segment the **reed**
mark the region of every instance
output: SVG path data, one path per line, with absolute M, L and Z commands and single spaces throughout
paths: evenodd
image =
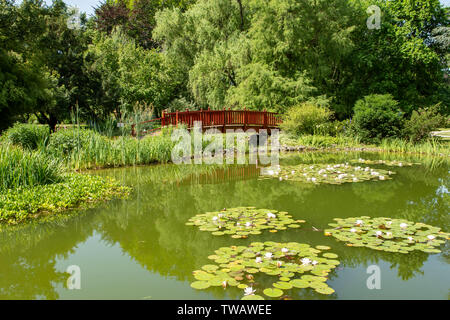
M 61 177 L 63 172 L 63 168 L 60 161 L 41 152 L 31 152 L 12 145 L 0 145 L 0 190 L 3 191 L 9 189 L 49 184 L 55 183 L 61 181 Z

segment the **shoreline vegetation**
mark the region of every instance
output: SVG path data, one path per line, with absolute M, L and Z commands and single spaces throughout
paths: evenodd
M 83 171 L 132 166 L 171 163 L 171 150 L 175 144 L 171 139 L 172 128 L 164 129 L 160 135 L 146 136 L 139 139 L 124 135 L 116 137 L 103 135 L 93 130 L 76 126 L 49 134 L 47 128 L 29 124 L 17 124 L 0 136 L 0 175 L 1 179 L 0 214 L 0 223 L 16 224 L 50 214 L 59 213 L 65 210 L 85 207 L 101 201 L 127 198 L 131 192 L 131 188 L 119 185 L 115 180 L 82 173 Z M 397 139 L 384 139 L 378 144 L 363 144 L 356 138 L 343 136 L 311 135 L 300 135 L 296 137 L 282 131 L 280 138 L 281 151 L 327 151 L 396 152 L 408 154 L 418 154 L 445 158 L 449 156 L 448 141 L 440 141 L 434 138 L 418 144 L 414 144 Z

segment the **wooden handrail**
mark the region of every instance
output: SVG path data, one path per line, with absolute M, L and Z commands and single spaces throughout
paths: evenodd
M 142 124 L 161 120 L 161 127 L 165 127 L 171 125 L 176 126 L 180 124 L 187 125 L 188 129 L 194 127 L 194 123 L 198 121 L 202 123 L 202 127 L 206 128 L 211 127 L 221 128 L 223 132 L 228 127 L 242 127 L 245 132 L 248 128 L 265 129 L 270 129 L 277 128 L 282 121 L 280 114 L 265 111 L 239 110 L 224 109 L 222 110 L 210 110 L 208 107 L 208 110 L 199 110 L 191 111 L 187 110 L 182 112 L 178 111 L 169 113 L 164 111 L 163 110 L 161 118 L 149 120 L 141 123 Z M 136 135 L 135 130 L 135 126 L 133 123 L 132 128 L 133 135 Z

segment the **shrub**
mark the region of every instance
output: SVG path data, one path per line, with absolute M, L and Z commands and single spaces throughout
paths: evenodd
M 25 148 L 32 149 L 36 149 L 40 146 L 44 145 L 48 140 L 50 133 L 49 127 L 46 125 L 24 124 L 20 123 L 16 123 L 14 126 L 8 129 L 5 134 L 5 139 L 11 143 L 15 145 L 19 145 Z
M 0 146 L 0 191 L 14 188 L 27 187 L 54 183 L 60 181 L 62 172 L 62 168 L 59 161 L 51 158 L 41 152 L 34 152 L 23 150 L 20 148 L 10 146 L 6 147 Z
M 292 135 L 298 136 L 304 134 L 313 134 L 323 129 L 329 120 L 332 115 L 331 111 L 325 107 L 318 106 L 315 104 L 310 102 L 306 102 L 290 108 L 287 112 L 285 116 L 281 125 L 281 129 Z
M 425 140 L 430 137 L 430 134 L 433 130 L 446 125 L 446 120 L 444 116 L 440 115 L 438 110 L 439 104 L 429 108 L 422 108 L 417 111 L 413 111 L 411 116 L 409 120 L 405 121 L 405 125 L 403 131 L 403 137 L 413 143 L 421 142 Z
M 394 100 L 392 96 L 388 94 L 384 95 L 374 94 L 363 97 L 364 98 L 357 101 L 354 108 L 354 114 L 352 128 L 354 134 L 364 142 L 372 142 L 379 143 L 383 138 L 397 136 L 399 135 L 402 127 L 402 114 L 398 106 L 398 102 Z

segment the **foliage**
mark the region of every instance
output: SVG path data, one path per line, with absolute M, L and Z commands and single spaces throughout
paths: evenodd
M 61 182 L 45 185 L 14 189 L 10 189 L 0 194 L 0 222 L 9 223 L 15 223 L 22 222 L 39 214 L 58 212 L 90 203 L 105 201 L 115 198 L 122 198 L 128 196 L 130 189 L 126 187 L 121 187 L 118 183 L 111 179 L 106 179 L 94 176 L 77 174 L 69 174 L 63 177 Z
M 436 248 L 447 241 L 442 239 L 449 239 L 449 233 L 442 232 L 440 228 L 431 226 L 423 223 L 416 223 L 402 219 L 394 219 L 381 217 L 373 218 L 363 216 L 361 217 L 343 219 L 339 218 L 335 218 L 336 223 L 330 223 L 329 226 L 335 228 L 324 230 L 325 235 L 332 236 L 341 241 L 346 242 L 348 246 L 360 247 L 363 246 L 373 249 L 406 254 L 414 250 L 419 250 L 428 253 L 437 253 L 442 252 Z
M 186 224 L 198 226 L 201 231 L 209 231 L 212 235 L 219 236 L 226 234 L 237 239 L 242 238 L 246 238 L 250 235 L 255 235 L 260 234 L 265 229 L 270 229 L 269 232 L 275 232 L 289 228 L 300 228 L 299 222 L 303 224 L 304 220 L 293 220 L 292 217 L 285 212 L 278 212 L 277 210 L 263 209 L 258 209 L 254 207 L 239 207 L 237 208 L 225 208 L 219 212 L 210 212 L 203 214 L 199 214 L 191 218 Z
M 446 124 L 446 118 L 440 114 L 438 110 L 438 105 L 428 108 L 421 108 L 417 111 L 413 111 L 409 120 L 405 121 L 403 131 L 403 135 L 405 139 L 409 140 L 414 143 L 420 142 L 430 138 L 430 132 Z
M 320 246 L 312 247 L 307 244 L 293 242 L 285 243 L 279 243 L 271 241 L 263 242 L 254 242 L 247 246 L 239 246 L 223 247 L 215 250 L 215 254 L 208 256 L 209 259 L 214 260 L 216 264 L 203 265 L 202 270 L 197 270 L 192 273 L 197 281 L 191 282 L 191 287 L 201 290 L 211 287 L 223 286 L 226 290 L 227 286 L 242 288 L 247 299 L 252 298 L 262 299 L 258 290 L 263 292 L 267 297 L 276 298 L 283 295 L 283 290 L 311 288 L 321 294 L 331 294 L 335 291 L 326 284 L 328 274 L 341 263 L 336 259 L 339 255 L 328 252 L 322 252 L 331 249 L 327 246 Z M 262 274 L 278 277 L 279 281 L 272 283 L 273 288 L 267 287 L 260 287 L 253 288 L 254 279 Z M 312 274 L 303 274 L 308 272 Z
M 51 134 L 50 139 L 48 146 L 48 149 L 50 153 L 57 157 L 63 158 L 70 154 L 74 152 L 79 152 L 83 149 L 87 147 L 92 141 L 98 141 L 104 139 L 101 135 L 91 130 L 78 128 L 74 128 L 60 129 L 56 132 Z
M 117 27 L 121 27 L 127 35 L 135 40 L 142 47 L 148 49 L 158 47 L 158 43 L 152 39 L 152 32 L 156 23 L 154 17 L 157 11 L 164 8 L 175 7 L 183 9 L 190 5 L 194 1 L 190 0 L 163 0 L 119 0 L 115 1 L 106 1 L 95 9 L 95 27 L 102 32 L 109 34 Z
M 307 102 L 295 106 L 289 109 L 285 115 L 283 121 L 281 125 L 281 129 L 286 131 L 287 133 L 295 136 L 299 136 L 303 134 L 314 134 L 318 129 L 329 121 L 332 115 L 331 111 L 325 107 L 321 107 L 309 102 Z
M 353 183 L 373 180 L 378 181 L 382 181 L 391 179 L 390 175 L 396 174 L 394 172 L 377 169 L 377 170 L 367 167 L 363 168 L 359 166 L 353 166 L 346 163 L 339 164 L 315 164 L 311 165 L 307 164 L 293 165 L 285 165 L 272 169 L 261 171 L 261 180 L 266 179 L 278 179 L 281 181 L 292 181 L 316 184 L 334 184 Z
M 357 101 L 354 108 L 353 127 L 355 134 L 364 142 L 380 142 L 382 138 L 399 136 L 402 125 L 402 114 L 398 106 L 398 102 L 394 100 L 391 95 L 380 95 L 376 94 L 367 96 Z
M 0 193 L 8 189 L 10 189 L 55 183 L 61 181 L 62 168 L 59 161 L 52 158 L 42 152 L 35 152 L 25 151 L 20 148 L 8 145 L 6 146 L 0 145 Z
M 4 134 L 6 138 L 6 140 L 15 145 L 18 145 L 24 148 L 33 149 L 37 149 L 37 148 L 45 145 L 49 139 L 50 131 L 48 126 L 44 125 L 43 126 L 39 125 L 27 124 L 15 123 L 13 127 L 9 128 Z
M 91 130 L 73 128 L 75 129 L 71 129 L 61 130 L 51 135 L 48 150 L 51 154 L 60 159 L 68 166 L 72 168 L 79 169 L 106 167 L 113 167 L 159 163 L 166 163 L 170 161 L 172 148 L 174 144 L 168 135 L 149 136 L 139 139 L 126 136 L 122 136 L 116 139 L 109 139 Z
M 130 111 L 136 103 L 141 101 L 150 102 L 159 114 L 172 96 L 173 92 L 173 83 L 177 82 L 171 79 L 173 75 L 167 66 L 163 56 L 152 50 L 146 50 L 136 45 L 134 41 L 126 36 L 122 31 L 116 30 L 109 36 L 99 33 L 94 34 L 93 42 L 89 47 L 86 54 L 89 59 L 88 68 L 94 73 L 98 74 L 100 80 L 103 93 L 102 104 L 111 112 L 115 111 L 119 115 L 121 106 Z

